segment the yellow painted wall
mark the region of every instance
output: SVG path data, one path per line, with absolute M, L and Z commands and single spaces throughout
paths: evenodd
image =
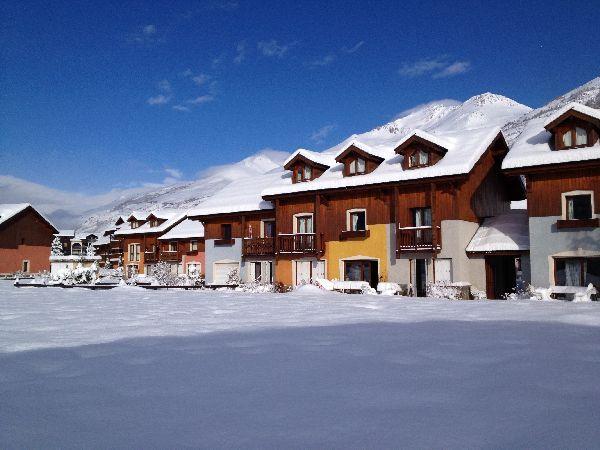
M 366 257 L 379 259 L 379 274 L 386 282 L 388 278 L 388 263 L 389 255 L 387 234 L 388 224 L 376 224 L 374 225 L 369 225 L 370 236 L 366 239 L 362 238 L 349 239 L 344 241 L 331 241 L 326 243 L 325 259 L 327 260 L 327 275 L 329 279 L 343 279 L 340 270 L 340 259 L 355 257 L 360 255 Z

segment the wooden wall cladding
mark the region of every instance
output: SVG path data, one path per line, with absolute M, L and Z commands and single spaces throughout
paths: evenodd
M 559 170 L 542 173 L 531 174 L 527 176 L 528 203 L 528 212 L 531 217 L 558 216 L 562 215 L 562 193 L 579 190 L 589 190 L 594 191 L 594 209 L 596 213 L 600 213 L 600 166 L 594 168 L 571 170 Z

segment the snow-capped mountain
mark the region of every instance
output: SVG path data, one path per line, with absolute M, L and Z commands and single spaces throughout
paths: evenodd
M 158 209 L 187 209 L 197 206 L 236 179 L 261 175 L 281 166 L 283 162 L 289 155 L 288 153 L 274 150 L 264 150 L 233 164 L 212 167 L 203 172 L 197 180 L 177 183 L 124 198 L 87 213 L 85 218 L 78 228 L 82 231 L 100 231 L 111 226 L 120 214 L 129 214 L 132 210 L 146 212 Z
M 539 118 L 544 118 L 550 116 L 570 102 L 577 102 L 595 108 L 600 108 L 600 76 L 581 86 L 566 93 L 556 98 L 540 108 L 534 109 L 515 120 L 509 121 L 503 128 L 503 132 L 510 146 L 523 130 L 529 121 Z
M 434 102 L 409 110 L 393 121 L 365 133 L 352 135 L 340 143 L 326 151 L 326 153 L 336 153 L 353 140 L 357 140 L 375 149 L 388 149 L 409 133 L 417 129 L 432 133 L 450 131 L 457 131 L 476 128 L 495 126 L 501 126 L 531 111 L 529 107 L 501 95 L 489 93 L 485 93 L 470 98 L 462 103 L 451 100 L 443 100 L 439 102 Z
M 455 130 L 461 130 L 492 126 L 501 126 L 510 145 L 530 120 L 551 114 L 569 102 L 576 101 L 596 108 L 600 108 L 600 77 L 553 100 L 541 108 L 532 109 L 500 94 L 486 93 L 475 96 L 462 103 L 454 100 L 442 100 L 421 105 L 406 111 L 393 121 L 361 134 L 353 134 L 338 144 L 322 152 L 326 154 L 334 154 L 353 140 L 357 140 L 376 149 L 386 149 L 414 130 L 419 129 L 433 134 Z M 265 174 L 280 167 L 289 154 L 284 152 L 270 151 L 263 151 L 233 164 L 215 167 L 206 171 L 195 181 L 177 183 L 173 185 L 136 194 L 112 203 L 89 213 L 81 225 L 81 230 L 96 231 L 106 228 L 121 214 L 126 214 L 132 210 L 150 211 L 159 208 L 171 208 L 186 209 L 198 206 L 229 184 L 232 180 Z

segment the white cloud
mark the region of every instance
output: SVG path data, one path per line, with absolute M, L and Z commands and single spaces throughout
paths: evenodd
M 360 41 L 353 46 L 349 48 L 345 47 L 342 48 L 342 52 L 350 54 L 353 53 L 357 51 L 363 46 L 365 42 L 364 41 Z
M 269 41 L 261 41 L 257 43 L 257 47 L 260 52 L 265 56 L 270 57 L 276 57 L 280 58 L 284 56 L 288 52 L 290 45 L 286 45 L 280 44 L 275 40 L 271 40 Z
M 245 59 L 246 55 L 246 49 L 247 45 L 245 41 L 241 41 L 243 42 L 238 43 L 236 47 L 236 55 L 233 60 L 234 64 L 239 64 Z
M 178 74 L 182 77 L 189 77 L 193 75 L 193 73 L 191 69 L 188 68 Z
M 199 86 L 201 86 L 207 82 L 211 78 L 209 75 L 202 73 L 201 73 L 193 77 L 192 78 L 193 82 Z
M 311 63 L 308 64 L 311 66 L 325 66 L 331 64 L 334 60 L 335 62 L 336 56 L 333 54 L 328 54 L 322 58 L 311 62 Z
M 113 189 L 103 194 L 93 195 L 88 195 L 56 189 L 9 175 L 0 175 L 0 198 L 7 203 L 16 203 L 27 202 L 32 204 L 51 219 L 57 227 L 74 228 L 79 224 L 81 217 L 87 214 L 92 210 L 102 207 L 107 207 L 114 202 L 118 202 L 130 195 L 139 194 L 155 189 L 157 185 L 150 184 L 122 189 Z
M 214 100 L 214 96 L 209 94 L 206 94 L 187 101 L 187 103 L 197 105 L 206 103 L 210 102 Z
M 334 129 L 336 127 L 333 125 L 325 125 L 318 130 L 312 133 L 310 137 L 311 140 L 316 143 L 320 143 L 324 141 L 330 134 Z
M 163 91 L 166 92 L 171 92 L 172 89 L 171 86 L 170 82 L 168 80 L 164 79 L 165 80 L 161 80 L 158 84 L 158 88 Z
M 431 75 L 432 78 L 441 78 L 460 74 L 468 71 L 471 65 L 469 61 L 453 61 L 445 56 L 422 59 L 412 63 L 404 63 L 398 72 L 403 76 L 412 78 L 425 75 Z
M 171 184 L 175 183 L 179 181 L 183 178 L 183 173 L 179 170 L 175 168 L 165 168 L 164 170 L 167 175 L 163 180 L 163 184 Z
M 188 107 L 178 104 L 172 107 L 174 110 L 182 112 L 188 112 L 192 111 Z
M 442 71 L 433 75 L 433 78 L 441 78 L 446 77 L 453 76 L 467 72 L 471 68 L 471 63 L 467 61 L 456 61 L 443 69 Z
M 153 35 L 156 34 L 156 26 L 152 24 L 149 24 L 143 27 L 143 34 L 147 36 Z
M 162 94 L 159 94 L 159 95 L 151 97 L 146 102 L 150 105 L 161 105 L 170 102 L 171 98 L 170 96 L 166 96 Z

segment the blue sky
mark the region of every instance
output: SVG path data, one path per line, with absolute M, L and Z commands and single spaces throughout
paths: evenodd
M 400 112 L 421 103 L 443 98 L 463 99 L 487 91 L 503 94 L 534 108 L 599 75 L 596 43 L 600 41 L 596 2 L 557 2 L 354 2 L 348 1 L 282 2 L 221 0 L 209 1 L 130 2 L 124 1 L 81 2 L 4 2 L 0 8 L 0 175 L 11 175 L 55 188 L 91 194 L 140 184 L 189 179 L 208 166 L 236 161 L 263 148 L 291 151 L 300 146 L 321 150 L 338 142 L 350 134 L 362 132 L 389 121 Z

